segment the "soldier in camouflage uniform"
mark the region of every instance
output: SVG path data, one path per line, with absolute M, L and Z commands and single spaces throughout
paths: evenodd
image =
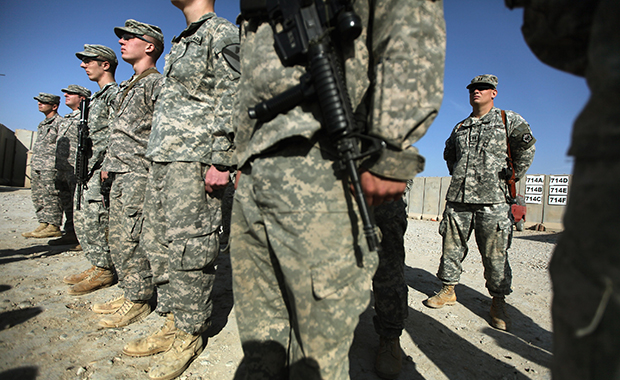
M 620 8 L 618 0 L 601 0 L 582 2 L 567 0 L 551 2 L 531 0 L 526 2 L 520 1 L 505 1 L 510 6 L 525 6 L 523 32 L 525 40 L 533 51 L 543 62 L 566 72 L 585 77 L 591 93 L 590 99 L 574 123 L 569 154 L 574 156 L 574 166 L 569 198 L 563 221 L 564 228 L 552 257 L 549 267 L 553 288 L 552 318 L 554 332 L 552 374 L 554 380 L 620 379 L 620 240 L 617 202 L 620 183 L 620 159 L 618 135 L 620 128 Z
M 57 171 L 55 159 L 56 153 L 56 142 L 58 130 L 63 119 L 57 112 L 60 100 L 59 96 L 40 92 L 34 99 L 38 101 L 39 111 L 45 114 L 46 118 L 37 126 L 37 138 L 33 148 L 33 153 L 31 161 L 31 195 L 39 225 L 34 231 L 22 233 L 24 237 L 44 238 L 61 236 L 60 225 L 62 221 L 62 209 L 60 203 L 59 193 L 55 185 Z
M 486 286 L 493 298 L 490 311 L 492 327 L 504 330 L 509 329 L 510 321 L 505 309 L 505 296 L 510 294 L 512 276 L 507 254 L 511 242 L 513 220 L 510 207 L 512 201 L 506 181 L 510 176 L 507 139 L 509 143 L 516 180 L 522 179 L 533 160 L 535 151 L 535 142 L 528 123 L 518 114 L 512 111 L 505 111 L 506 125 L 503 120 L 502 111 L 493 105 L 496 96 L 498 80 L 496 76 L 486 74 L 475 77 L 467 87 L 473 111 L 468 118 L 456 125 L 446 143 L 444 155 L 452 179 L 446 195 L 446 205 L 439 229 L 443 239 L 443 251 L 437 276 L 444 283 L 441 291 L 436 295 L 424 301 L 425 305 L 434 308 L 438 308 L 456 303 L 454 287 L 459 281 L 462 270 L 461 264 L 468 252 L 467 242 L 473 230 L 482 257 Z
M 125 326 L 140 320 L 151 312 L 150 300 L 153 295 L 152 277 L 146 252 L 139 247 L 143 218 L 142 213 L 148 173 L 151 163 L 145 156 L 148 140 L 150 135 L 155 102 L 162 86 L 163 78 L 156 68 L 156 63 L 164 49 L 163 35 L 159 27 L 130 19 L 126 21 L 124 27 L 115 27 L 114 32 L 118 36 L 123 60 L 132 65 L 135 73 L 130 79 L 122 82 L 115 100 L 116 114 L 110 126 L 110 137 L 107 154 L 102 165 L 101 180 L 113 179 L 110 193 L 109 236 L 110 251 L 118 276 L 119 284 L 124 294 L 120 307 L 100 320 L 99 325 L 108 328 Z M 117 299 L 107 303 L 112 307 L 121 301 Z
M 80 202 L 80 210 L 74 209 L 74 221 L 76 234 L 86 257 L 93 266 L 82 272 L 64 277 L 63 282 L 72 285 L 67 292 L 72 295 L 79 295 L 86 294 L 111 285 L 115 283 L 114 266 L 110 255 L 107 237 L 108 231 L 108 210 L 102 203 L 100 173 L 103 160 L 107 149 L 109 137 L 109 126 L 114 114 L 113 101 L 119 89 L 114 78 L 116 68 L 118 64 L 116 55 L 111 48 L 101 45 L 85 44 L 83 51 L 75 54 L 90 80 L 97 83 L 100 90 L 91 96 L 88 119 L 89 138 L 92 154 L 88 159 L 88 169 L 90 176 L 79 200 L 76 192 L 74 202 L 74 207 Z M 99 310 L 93 307 L 94 312 Z
M 305 70 L 302 66 L 284 67 L 275 51 L 272 28 L 263 16 L 242 21 L 241 68 L 242 74 L 238 92 L 239 106 L 236 110 L 236 155 L 239 168 L 231 228 L 231 255 L 235 309 L 244 358 L 237 372 L 238 379 L 349 379 L 348 353 L 359 316 L 369 304 L 371 280 L 378 263 L 377 254 L 369 250 L 363 234 L 358 209 L 342 179 L 345 173 L 334 171 L 338 154 L 334 145 L 322 128 L 319 104 L 308 101 L 264 123 L 249 119 L 247 109 L 296 85 Z M 357 1 L 352 5 L 364 24 L 362 35 L 342 49 L 348 89 L 354 110 L 366 116 L 367 133 L 385 141 L 387 146 L 375 160 L 366 162 L 360 176 L 367 201 L 371 207 L 400 198 L 408 180 L 423 169 L 424 159 L 412 145 L 424 134 L 438 112 L 443 93 L 443 68 L 445 53 L 445 27 L 442 1 Z
M 69 114 L 65 115 L 64 120 L 58 131 L 56 149 L 56 166 L 57 172 L 56 183 L 56 187 L 60 194 L 60 199 L 62 208 L 65 215 L 64 234 L 61 238 L 49 241 L 48 245 L 72 245 L 75 247 L 78 243 L 74 228 L 73 213 L 73 199 L 76 182 L 74 166 L 76 161 L 77 142 L 78 132 L 77 128 L 81 114 L 79 107 L 82 100 L 91 96 L 91 91 L 81 86 L 75 85 L 70 85 L 66 88 L 61 90 L 65 95 L 65 104 L 73 111 Z
M 155 107 L 153 126 L 146 154 L 153 162 L 148 181 L 144 211 L 145 217 L 140 248 L 148 253 L 158 297 L 157 312 L 166 317 L 164 325 L 156 334 L 127 344 L 122 352 L 132 356 L 144 356 L 164 352 L 149 372 L 149 378 L 170 378 L 180 375 L 203 350 L 202 332 L 208 327 L 213 307 L 211 297 L 215 274 L 214 263 L 219 251 L 219 231 L 222 217 L 221 202 L 233 168 L 233 129 L 231 121 L 232 107 L 238 81 L 238 28 L 214 13 L 213 0 L 172 0 L 173 4 L 183 12 L 188 26 L 173 42 L 164 70 L 165 82 Z

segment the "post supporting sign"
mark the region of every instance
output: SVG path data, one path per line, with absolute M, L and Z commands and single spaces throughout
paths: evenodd
M 531 204 L 542 204 L 543 192 L 544 185 L 545 175 L 527 175 L 526 178 L 525 197 L 525 202 Z
M 549 181 L 548 204 L 551 205 L 566 205 L 568 195 L 569 179 L 569 175 L 551 175 Z

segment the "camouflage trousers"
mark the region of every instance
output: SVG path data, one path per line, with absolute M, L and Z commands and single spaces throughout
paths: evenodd
M 56 188 L 56 170 L 33 170 L 31 174 L 31 196 L 37 218 L 39 223 L 48 223 L 60 227 L 62 222 L 62 211 L 59 192 Z
M 125 298 L 135 301 L 149 301 L 153 295 L 152 276 L 147 255 L 139 246 L 143 221 L 143 207 L 147 178 L 145 174 L 128 172 L 130 173 L 115 173 L 114 181 L 110 191 L 109 238 L 110 254 L 118 275 L 119 285 L 124 291 Z
M 158 290 L 158 301 L 157 312 L 164 313 L 173 312 L 176 327 L 186 332 L 194 334 L 203 330 L 212 313 L 211 293 L 215 277 L 214 263 L 219 251 L 219 239 L 218 232 L 221 222 L 221 201 L 224 189 L 209 193 L 205 192 L 204 177 L 208 166 L 197 162 L 183 162 L 161 163 L 152 163 L 149 176 L 144 209 L 145 220 L 140 244 L 140 248 L 148 254 L 154 282 Z
M 442 255 L 437 276 L 445 285 L 454 285 L 458 284 L 462 270 L 461 264 L 468 252 L 468 240 L 474 230 L 477 244 L 482 257 L 486 286 L 492 296 L 504 296 L 511 293 L 511 286 L 512 274 L 508 259 L 507 250 L 510 246 L 512 237 L 512 216 L 509 205 L 505 203 L 497 204 L 467 204 L 451 202 L 447 202 L 439 228 L 439 233 L 443 237 L 442 250 Z
M 73 202 L 74 192 L 76 184 L 74 173 L 71 171 L 58 171 L 57 173 L 55 185 L 59 193 L 60 203 L 65 216 L 64 230 L 66 233 L 74 231 Z
M 620 241 L 618 211 L 616 205 L 620 183 L 620 159 L 616 158 L 586 160 L 576 157 L 570 191 L 570 195 L 563 220 L 564 228 L 552 257 L 549 268 L 553 286 L 552 316 L 554 331 L 552 373 L 553 379 L 562 380 L 620 379 Z
M 404 277 L 405 258 L 404 237 L 407 227 L 406 205 L 404 199 L 382 204 L 374 209 L 375 221 L 382 234 L 381 242 L 382 250 L 379 256 L 379 265 L 373 279 L 373 290 L 376 314 L 373 319 L 375 330 L 379 335 L 388 338 L 395 338 L 400 336 L 404 327 L 404 322 L 408 315 L 408 289 Z
M 75 191 L 74 202 L 74 219 L 75 231 L 86 258 L 88 259 L 91 264 L 101 268 L 111 269 L 114 267 L 111 259 L 108 239 L 109 211 L 103 206 L 102 197 L 100 191 L 101 187 L 100 170 L 96 170 L 90 179 L 87 184 L 88 188 L 83 190 L 80 202 L 80 210 L 76 209 L 78 193 L 79 192 Z
M 355 204 L 346 185 L 334 173 L 332 160 L 323 157 L 332 155 L 307 142 L 287 142 L 286 147 L 271 155 L 255 158 L 251 164 L 244 167 L 234 198 L 231 232 L 231 258 L 236 315 L 244 356 L 236 375 L 240 379 L 348 379 L 349 365 L 348 354 L 360 315 L 369 305 L 371 280 L 378 263 L 378 255 L 369 252 Z

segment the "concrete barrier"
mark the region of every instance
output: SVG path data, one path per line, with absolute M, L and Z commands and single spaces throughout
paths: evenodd
M 30 187 L 29 172 L 29 157 L 28 153 L 32 146 L 35 133 L 31 131 L 22 130 L 12 131 L 4 125 L 0 124 L 0 184 L 8 186 L 24 187 Z
M 441 220 L 446 201 L 445 200 L 451 177 L 416 177 L 405 195 L 408 217 L 414 219 Z M 538 186 L 543 188 L 540 196 L 540 203 L 526 203 L 527 210 L 525 221 L 526 228 L 535 224 L 544 224 L 547 229 L 558 231 L 563 230 L 562 221 L 565 210 L 565 205 L 550 204 L 550 190 L 552 186 L 550 179 L 557 176 L 551 175 L 532 175 L 538 179 L 543 176 L 544 182 Z M 517 183 L 517 193 L 521 195 L 527 194 L 529 189 L 524 179 Z M 570 195 L 570 186 L 571 176 L 563 175 L 559 177 L 566 177 L 566 190 L 566 196 Z

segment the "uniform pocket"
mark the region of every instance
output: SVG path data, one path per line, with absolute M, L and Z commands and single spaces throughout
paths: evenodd
M 197 270 L 202 269 L 213 263 L 217 256 L 219 245 L 218 233 L 213 233 L 208 235 L 189 238 L 190 239 L 176 240 L 171 242 L 169 247 L 171 251 L 172 255 L 170 259 L 170 265 L 173 270 Z

